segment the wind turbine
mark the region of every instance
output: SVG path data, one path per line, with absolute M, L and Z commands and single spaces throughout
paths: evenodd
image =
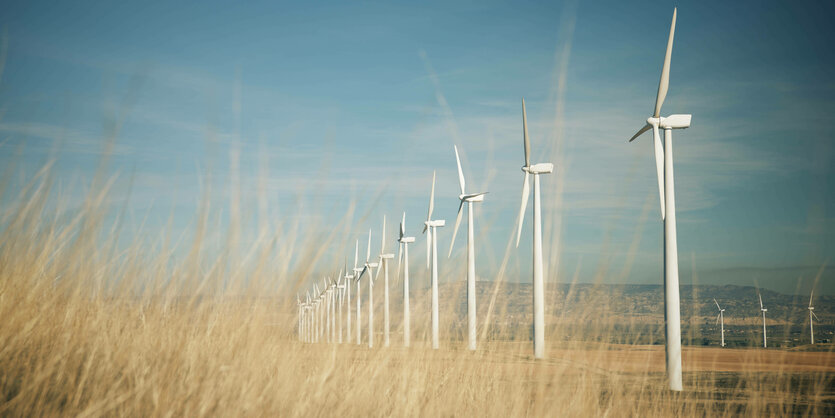
M 325 285 L 325 293 L 326 315 L 326 338 L 325 338 L 328 343 L 332 343 L 332 329 L 333 331 L 332 322 L 332 294 L 333 284 L 329 277 L 324 279 Z
M 665 56 L 653 115 L 646 120 L 646 124 L 629 140 L 630 142 L 652 128 L 655 158 L 661 208 L 661 217 L 664 224 L 664 271 L 666 338 L 666 366 L 670 390 L 682 391 L 680 311 L 680 305 L 675 207 L 673 165 L 672 130 L 689 128 L 692 115 L 687 114 L 673 115 L 666 117 L 661 116 L 661 108 L 666 96 L 669 85 L 669 74 L 676 19 L 676 9 L 674 9 Z M 664 129 L 664 143 L 663 148 L 658 128 Z
M 540 175 L 551 173 L 553 169 L 553 163 L 541 163 L 530 165 L 530 146 L 527 127 L 525 102 L 522 98 L 523 133 L 525 164 L 521 169 L 525 173 L 524 178 L 518 225 L 516 245 L 518 249 L 525 214 L 530 192 L 529 178 L 532 174 L 534 179 L 533 250 L 533 295 L 534 357 L 538 359 L 544 358 L 545 342 L 543 269 L 541 221 Z
M 349 271 L 347 268 L 347 263 L 346 261 L 345 270 L 345 288 L 347 296 L 347 302 L 346 307 L 347 315 L 347 319 L 346 323 L 347 327 L 347 343 L 351 343 L 352 339 L 351 318 L 351 282 L 354 278 L 354 274 L 352 271 L 349 275 Z M 354 266 L 356 267 L 357 260 L 355 255 L 355 261 Z
M 306 293 L 305 322 L 305 342 L 309 343 L 311 342 L 312 318 L 312 308 L 310 294 L 309 289 Z
M 814 308 L 812 305 L 813 290 L 810 294 L 810 299 L 808 308 L 810 316 L 810 342 L 811 344 L 815 344 L 814 336 L 814 332 L 813 319 L 819 319 L 815 313 L 814 312 Z
M 369 297 L 368 305 L 369 307 L 368 312 L 369 316 L 368 327 L 368 344 L 369 348 L 373 348 L 374 337 L 373 308 L 373 269 L 377 267 L 378 263 L 371 261 L 371 243 L 372 231 L 370 228 L 368 242 L 365 265 L 360 274 L 360 279 L 367 270 L 368 272 L 368 299 Z
M 461 193 L 458 197 L 460 201 L 449 252 L 448 259 L 451 255 L 458 229 L 462 218 L 462 210 L 465 203 L 467 203 L 468 213 L 467 268 L 467 296 L 468 318 L 468 346 L 469 350 L 476 350 L 476 295 L 475 272 L 474 237 L 474 226 L 473 203 L 483 201 L 486 192 L 467 194 L 465 190 L 465 181 L 456 145 L 454 147 L 458 171 L 459 184 Z
M 343 308 L 345 300 L 345 294 L 346 288 L 350 288 L 347 285 L 347 280 L 343 284 L 343 277 L 342 272 L 345 270 L 340 270 L 339 278 L 337 282 L 338 300 L 338 343 L 341 344 L 343 343 Z
M 721 336 L 721 347 L 725 347 L 724 332 L 724 313 L 725 309 L 722 309 L 719 305 L 715 298 L 714 297 L 714 301 L 719 311 L 719 313 L 717 316 L 717 322 L 720 322 Z
M 357 336 L 356 340 L 356 344 L 359 345 L 361 344 L 361 289 L 360 285 L 361 273 L 363 269 L 357 267 L 358 251 L 358 241 L 357 239 L 355 249 L 355 261 L 353 269 L 356 283 L 356 314 L 357 318 L 356 323 Z
M 445 226 L 445 220 L 432 220 L 432 214 L 434 206 L 435 173 L 433 170 L 433 178 L 427 217 L 423 231 L 427 236 L 427 267 L 430 267 L 430 257 L 431 259 L 431 311 L 432 333 L 432 345 L 433 349 L 439 349 L 438 331 L 439 327 L 438 304 L 437 254 L 437 228 Z
M 386 239 L 385 235 L 386 229 L 386 218 L 384 214 L 382 229 L 381 240 L 381 252 L 379 255 L 379 263 L 380 267 L 377 271 L 374 281 L 376 281 L 380 273 L 380 269 L 384 271 L 384 347 L 388 347 L 390 344 L 390 338 L 389 334 L 390 330 L 389 307 L 389 291 L 388 260 L 394 258 L 394 255 L 385 252 L 385 245 Z
M 762 313 L 763 323 L 763 348 L 767 348 L 766 322 L 766 314 L 767 310 L 763 305 L 761 294 L 758 293 L 759 301 L 760 305 L 760 309 Z
M 404 347 L 410 347 L 410 311 L 409 288 L 409 267 L 408 244 L 415 242 L 415 237 L 405 237 L 405 213 L 404 211 L 400 225 L 398 260 L 398 275 L 400 271 L 401 258 L 405 253 L 403 292 L 403 311 L 404 339 Z
M 321 323 L 320 318 L 320 300 L 321 302 L 320 293 L 318 287 L 315 283 L 314 285 L 314 335 L 313 342 L 318 344 L 319 340 Z
M 297 322 L 298 338 L 301 342 L 303 333 L 302 334 L 303 320 L 303 305 L 301 301 L 300 297 L 297 292 L 297 311 L 298 315 Z
M 341 269 L 339 273 L 336 280 L 331 280 L 331 309 L 332 313 L 331 318 L 331 341 L 335 344 L 337 341 L 337 313 L 341 318 L 341 311 L 337 312 L 339 295 L 338 281 L 341 280 Z

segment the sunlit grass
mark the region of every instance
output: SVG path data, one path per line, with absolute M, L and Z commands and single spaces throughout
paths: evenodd
M 573 309 L 571 322 L 557 312 L 551 313 L 547 359 L 534 361 L 526 323 L 509 303 L 505 288 L 497 286 L 489 327 L 481 322 L 479 348 L 475 353 L 465 350 L 461 317 L 454 307 L 442 307 L 442 349 L 428 349 L 426 290 L 417 284 L 413 293 L 413 348 L 401 348 L 399 281 L 392 280 L 392 347 L 382 348 L 381 281 L 375 286 L 377 344 L 370 350 L 366 345 L 346 344 L 304 344 L 297 341 L 295 293 L 313 280 L 311 268 L 322 256 L 310 237 L 299 236 L 292 224 L 259 233 L 250 243 L 238 246 L 239 231 L 211 229 L 212 214 L 206 204 L 197 208 L 197 220 L 180 257 L 173 257 L 176 239 L 163 230 L 161 242 L 150 245 L 140 239 L 126 245 L 113 237 L 120 221 L 105 221 L 115 209 L 104 205 L 109 183 L 102 181 L 79 208 L 69 208 L 55 197 L 48 164 L 17 196 L 4 200 L 0 249 L 0 415 L 21 416 L 77 415 L 82 416 L 241 416 L 525 416 L 822 415 L 835 413 L 832 351 L 813 353 L 684 347 L 685 392 L 678 394 L 666 390 L 663 346 L 638 345 L 643 323 L 618 323 L 597 311 Z M 479 300 L 480 319 L 491 309 L 488 295 Z M 313 235 L 333 243 L 334 232 Z M 628 330 L 611 345 L 608 336 Z M 444 291 L 461 292 L 462 285 L 449 286 Z M 225 243 L 208 249 L 207 241 Z M 589 327 L 570 327 L 578 321 Z

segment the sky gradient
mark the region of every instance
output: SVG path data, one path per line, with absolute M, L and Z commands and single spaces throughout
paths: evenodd
M 8 4 L 1 17 L 8 52 L 0 85 L 0 163 L 26 179 L 53 154 L 62 189 L 77 191 L 79 204 L 104 152 L 106 139 L 116 131 L 108 171 L 120 174 L 112 198 L 115 206 L 129 196 L 130 223 L 149 217 L 145 228 L 164 228 L 173 211 L 175 229 L 189 229 L 208 181 L 220 209 L 256 212 L 250 205 L 260 193 L 281 216 L 293 212 L 302 225 L 335 225 L 351 200 L 357 201 L 356 227 L 337 244 L 343 246 L 374 228 L 373 252 L 378 250 L 381 216 L 387 213 L 393 249 L 397 220 L 406 209 L 409 233 L 419 236 L 412 258 L 423 259 L 422 227 L 433 169 L 438 171 L 436 216 L 454 224 L 458 190 L 452 144 L 459 146 L 469 191 L 491 192 L 477 210 L 479 277 L 490 281 L 495 275 L 516 222 L 522 180 L 521 97 L 526 99 L 534 162 L 553 162 L 558 170 L 542 179 L 547 253 L 551 253 L 547 280 L 660 284 L 662 234 L 650 134 L 628 144 L 627 139 L 644 124 L 653 107 L 673 6 L 679 6 L 670 87 L 662 114 L 692 113 L 692 128 L 675 132 L 675 173 L 681 283 L 720 284 L 759 285 L 783 292 L 808 292 L 818 275 L 817 292 L 835 294 L 835 271 L 829 266 L 835 253 L 835 77 L 831 2 L 740 2 L 716 4 L 701 2 L 553 2 L 529 3 L 469 2 L 413 4 L 322 2 L 312 6 L 295 2 L 170 4 L 166 2 L 51 4 L 37 1 Z M 505 280 L 530 280 L 530 215 L 521 246 L 511 250 Z M 464 224 L 452 260 L 440 260 L 456 268 L 447 280 L 464 275 Z M 445 257 L 453 228 L 447 226 L 439 235 L 439 252 Z M 228 207 L 237 194 L 229 184 L 240 184 L 241 208 Z M 343 258 L 335 247 L 331 259 Z

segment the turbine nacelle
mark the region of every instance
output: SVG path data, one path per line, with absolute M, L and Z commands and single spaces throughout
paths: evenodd
M 684 129 L 690 127 L 692 115 L 688 114 L 676 114 L 666 117 L 651 117 L 647 119 L 647 125 L 652 128 L 671 129 Z
M 403 237 L 397 240 L 400 242 L 403 243 L 414 243 L 415 241 L 415 237 Z
M 539 163 L 528 166 L 524 166 L 520 169 L 524 172 L 532 174 L 547 174 L 553 172 L 554 166 L 552 163 Z
M 445 225 L 445 220 L 429 220 L 424 222 L 425 226 L 428 227 L 444 227 Z

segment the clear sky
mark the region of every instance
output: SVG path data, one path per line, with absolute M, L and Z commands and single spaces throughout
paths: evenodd
M 207 181 L 218 204 L 228 214 L 230 173 L 237 165 L 244 202 L 262 190 L 281 218 L 303 204 L 303 224 L 334 225 L 350 200 L 357 200 L 356 229 L 342 241 L 352 241 L 374 226 L 376 248 L 382 214 L 395 221 L 406 209 L 410 233 L 419 236 L 414 258 L 423 258 L 421 229 L 433 168 L 438 170 L 436 216 L 454 224 L 458 195 L 453 143 L 460 148 L 469 191 L 491 191 L 477 210 L 479 276 L 494 278 L 516 221 L 522 180 L 521 97 L 526 98 L 534 161 L 556 163 L 557 172 L 543 178 L 547 251 L 561 255 L 551 258 L 548 280 L 660 283 L 661 227 L 650 135 L 626 143 L 652 111 L 673 7 L 679 7 L 669 93 L 662 113 L 692 113 L 692 128 L 675 133 L 676 194 L 682 282 L 691 284 L 694 270 L 700 283 L 758 285 L 787 292 L 808 292 L 821 265 L 835 263 L 835 117 L 833 2 L 505 2 L 372 3 L 364 2 L 48 2 L 30 1 L 5 4 L 0 20 L 6 31 L 7 55 L 0 85 L 0 162 L 5 168 L 18 159 L 17 172 L 25 179 L 57 149 L 60 185 L 81 197 L 95 170 L 115 120 L 119 128 L 108 169 L 119 175 L 112 202 L 122 202 L 130 189 L 130 221 L 162 228 L 173 209 L 176 228 L 188 229 Z M 530 216 L 521 246 L 510 251 L 507 280 L 527 280 L 530 268 Z M 463 274 L 465 234 L 462 227 L 450 265 L 460 266 L 449 280 Z M 835 294 L 835 273 L 828 267 L 820 278 L 819 292 Z M 446 256 L 452 227 L 439 236 L 439 251 Z M 258 183 L 259 166 L 268 165 L 267 181 Z M 245 214 L 256 210 L 243 203 Z

